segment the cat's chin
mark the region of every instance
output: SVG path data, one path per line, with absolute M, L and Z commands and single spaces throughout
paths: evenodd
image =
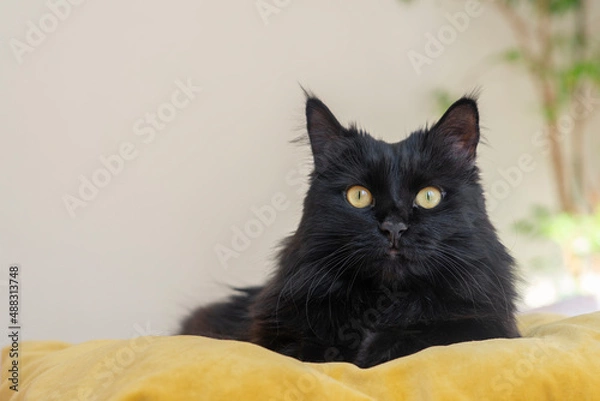
M 378 266 L 377 270 L 379 278 L 382 282 L 394 283 L 395 284 L 402 283 L 415 273 L 415 266 L 420 266 L 425 254 L 424 250 L 404 245 L 406 246 L 392 247 L 387 246 L 380 248 L 379 255 L 376 262 Z
M 406 267 L 409 261 L 403 254 L 402 249 L 387 247 L 381 251 L 377 263 L 378 266 L 376 270 L 380 280 L 384 282 L 397 282 L 403 278 L 407 274 Z

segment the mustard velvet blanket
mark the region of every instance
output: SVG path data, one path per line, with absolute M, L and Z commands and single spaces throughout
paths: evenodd
M 368 369 L 362 369 L 347 363 L 304 363 L 248 343 L 189 336 L 169 337 L 140 337 L 129 340 L 112 340 L 92 341 L 77 345 L 54 342 L 27 342 L 20 344 L 18 393 L 11 390 L 7 375 L 11 364 L 7 349 L 3 349 L 0 400 L 88 401 L 253 400 L 267 401 L 278 400 L 501 400 L 600 400 L 600 312 L 565 319 L 557 316 L 534 315 L 521 318 L 521 328 L 525 338 L 491 340 L 436 347 Z

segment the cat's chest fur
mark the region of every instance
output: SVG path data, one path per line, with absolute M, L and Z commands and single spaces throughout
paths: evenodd
M 338 360 L 342 361 L 355 360 L 362 354 L 373 354 L 371 348 L 388 338 L 397 338 L 417 335 L 422 329 L 435 323 L 439 316 L 446 315 L 444 309 L 433 304 L 439 304 L 442 294 L 436 294 L 429 288 L 417 293 L 389 287 L 371 288 L 363 284 L 356 289 L 348 286 L 351 284 L 342 280 L 329 287 L 327 296 L 306 296 L 295 299 L 279 299 L 283 308 L 271 312 L 271 318 L 275 320 L 270 334 L 262 333 L 261 337 L 272 338 L 291 338 L 297 348 L 289 350 L 288 354 L 311 360 L 333 361 Z

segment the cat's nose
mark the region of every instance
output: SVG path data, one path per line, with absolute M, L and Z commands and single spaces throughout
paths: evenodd
M 408 227 L 405 223 L 386 220 L 378 225 L 380 229 L 389 238 L 392 245 L 395 246 L 397 245 L 397 241 L 400 237 L 408 228 Z

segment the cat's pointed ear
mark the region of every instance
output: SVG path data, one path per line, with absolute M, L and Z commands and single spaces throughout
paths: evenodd
M 322 170 L 326 167 L 327 159 L 333 148 L 342 138 L 346 137 L 346 131 L 325 104 L 317 98 L 312 96 L 307 95 L 306 106 L 307 129 L 315 164 L 316 171 Z
M 452 152 L 452 156 L 469 162 L 474 164 L 476 153 L 476 149 L 480 139 L 479 116 L 476 100 L 467 97 L 463 97 L 451 105 L 442 117 L 434 126 L 431 131 L 436 141 L 441 140 L 445 148 Z

